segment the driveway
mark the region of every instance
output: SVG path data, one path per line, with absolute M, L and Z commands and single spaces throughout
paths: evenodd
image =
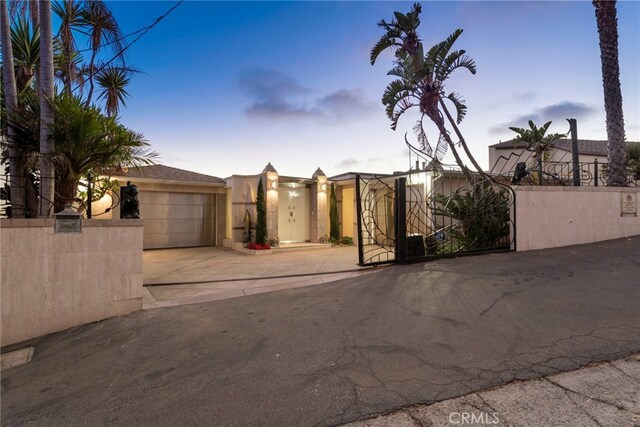
M 2 424 L 61 425 L 186 425 L 291 426 L 335 425 L 412 404 L 440 400 L 512 381 L 573 369 L 593 361 L 616 359 L 640 351 L 640 237 L 536 252 L 499 254 L 444 260 L 408 266 L 395 266 L 371 275 L 347 279 L 335 283 L 198 304 L 145 311 L 76 328 L 36 340 L 34 357 L 28 364 L 5 371 L 2 376 Z
M 222 247 L 207 247 L 158 250 L 149 250 L 144 252 L 144 309 L 189 304 L 244 296 L 286 289 L 324 284 L 346 278 L 359 276 L 377 271 L 383 268 L 361 268 L 357 266 L 357 246 L 333 247 L 329 245 L 309 244 L 284 245 L 268 254 L 251 255 Z

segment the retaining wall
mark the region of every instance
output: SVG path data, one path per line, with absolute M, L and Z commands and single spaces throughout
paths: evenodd
M 518 251 L 540 249 L 596 242 L 636 235 L 640 235 L 640 217 L 638 213 L 638 197 L 640 189 L 636 187 L 624 188 L 600 187 L 559 187 L 515 186 L 516 198 L 516 246 Z M 631 196 L 636 211 L 635 215 L 623 214 L 623 197 Z
M 7 345 L 82 324 L 132 312 L 142 309 L 143 263 L 142 253 L 143 235 L 142 220 L 82 220 L 82 233 L 54 233 L 54 219 L 0 219 L 0 252 L 1 346 Z

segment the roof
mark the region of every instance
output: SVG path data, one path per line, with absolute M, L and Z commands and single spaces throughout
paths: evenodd
M 134 178 L 140 178 L 162 180 L 180 181 L 184 182 L 197 183 L 224 184 L 224 180 L 220 178 L 177 168 L 161 165 L 151 165 L 137 168 L 131 168 L 124 172 L 118 172 L 113 174 L 121 177 Z
M 607 155 L 607 147 L 608 141 L 604 140 L 590 140 L 578 139 L 578 150 L 580 154 L 588 155 L 605 156 Z M 510 140 L 491 145 L 490 148 L 503 149 L 519 149 L 527 147 L 527 143 L 520 141 Z M 571 152 L 572 150 L 572 143 L 571 139 L 561 139 L 553 143 L 554 147 L 561 150 Z M 629 141 L 626 143 L 634 143 Z

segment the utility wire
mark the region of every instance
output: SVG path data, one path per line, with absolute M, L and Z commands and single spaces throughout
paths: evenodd
M 121 49 L 108 61 L 101 66 L 93 75 L 97 74 L 118 58 L 135 43 L 162 20 L 175 10 L 178 6 L 184 2 L 184 0 L 179 0 L 175 5 L 162 15 L 156 18 L 152 24 L 126 35 L 119 39 L 100 46 L 101 47 L 116 43 L 133 35 L 140 33 L 137 37 Z M 82 79 L 73 90 L 74 91 L 81 87 L 86 82 L 87 78 L 82 78 Z M 82 52 L 92 50 L 91 48 L 78 51 L 76 52 Z

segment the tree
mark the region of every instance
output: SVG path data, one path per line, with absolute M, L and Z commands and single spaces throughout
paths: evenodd
M 10 124 L 14 120 L 14 116 L 18 106 L 16 82 L 14 73 L 13 52 L 11 40 L 11 32 L 7 4 L 6 0 L 0 0 L 0 24 L 1 42 L 3 57 L 3 81 L 6 124 Z M 21 160 L 18 155 L 18 151 L 11 126 L 7 126 L 6 133 L 8 140 L 9 174 L 11 205 L 11 213 L 12 217 L 19 218 L 24 217 L 25 195 L 25 189 L 22 171 Z M 5 132 L 3 128 L 3 138 Z
M 256 227 L 256 238 L 255 243 L 259 245 L 263 245 L 267 243 L 268 236 L 267 235 L 266 203 L 264 195 L 264 190 L 262 182 L 262 178 L 261 177 L 258 183 L 256 203 L 257 212 Z
M 40 193 L 39 216 L 49 216 L 53 214 L 52 209 L 55 191 L 55 172 L 50 157 L 54 151 L 54 142 L 51 137 L 50 130 L 54 120 L 53 111 L 50 104 L 54 96 L 54 74 L 51 5 L 50 0 L 40 1 L 39 8 L 40 32 L 40 56 L 39 79 L 38 83 L 40 102 L 40 151 L 41 155 L 39 167 L 40 173 Z
M 117 115 L 120 106 L 125 106 L 125 100 L 129 95 L 126 88 L 130 81 L 132 73 L 136 71 L 131 68 L 120 66 L 109 65 L 96 74 L 96 81 L 101 88 L 97 100 L 104 99 L 105 109 L 107 116 Z
M 559 139 L 566 137 L 566 134 L 561 134 L 557 133 L 551 134 L 546 134 L 547 131 L 552 122 L 550 121 L 538 128 L 533 121 L 528 120 L 529 128 L 530 129 L 513 127 L 509 127 L 509 129 L 517 133 L 518 136 L 513 140 L 517 142 L 525 142 L 527 145 L 526 149 L 533 152 L 539 163 L 545 160 L 544 157 L 548 150 L 553 147 L 553 143 Z
M 338 213 L 337 200 L 335 192 L 334 184 L 332 182 L 330 193 L 330 239 L 333 241 L 338 241 L 340 237 L 339 224 L 339 217 Z
M 459 138 L 459 142 L 469 159 L 480 174 L 485 174 L 472 155 L 458 127 L 465 116 L 467 108 L 461 96 L 456 92 L 445 93 L 445 83 L 454 71 L 460 68 L 476 74 L 475 61 L 462 50 L 452 51 L 453 45 L 462 33 L 462 29 L 456 30 L 445 40 L 432 47 L 425 56 L 417 31 L 419 20 L 420 7 L 416 4 L 408 15 L 395 12 L 396 19 L 389 24 L 382 20 L 378 25 L 388 30 L 371 50 L 371 63 L 373 64 L 381 52 L 389 47 L 395 49 L 395 67 L 387 73 L 397 78 L 387 86 L 381 101 L 386 107 L 386 113 L 391 122 L 391 128 L 395 130 L 401 116 L 408 110 L 414 107 L 419 109 L 421 116 L 414 129 L 421 146 L 427 155 L 440 159 L 449 148 L 468 179 L 473 180 L 472 175 L 462 160 L 445 125 L 445 116 Z M 435 124 L 439 131 L 438 143 L 434 152 L 429 145 L 423 122 L 425 115 Z M 445 100 L 451 102 L 456 110 L 456 120 L 448 111 Z
M 104 45 L 110 45 L 118 57 L 122 58 L 122 45 L 123 35 L 115 18 L 104 2 L 100 0 L 93 0 L 86 3 L 81 13 L 82 24 L 88 31 L 88 35 L 91 53 L 91 57 L 88 66 L 88 75 L 89 91 L 86 101 L 87 106 L 91 105 L 92 98 L 95 86 L 94 79 L 97 69 L 96 64 L 96 60 L 98 52 Z
M 608 186 L 623 186 L 627 184 L 624 165 L 625 161 L 625 137 L 621 87 L 619 75 L 618 50 L 618 36 L 616 4 L 616 0 L 593 0 L 597 24 L 599 39 L 604 95 L 604 104 L 606 116 L 606 125 L 608 140 L 608 159 L 609 163 Z
M 61 45 L 61 61 L 60 74 L 63 84 L 63 89 L 67 96 L 71 96 L 73 89 L 73 84 L 77 83 L 78 73 L 78 66 L 77 61 L 79 56 L 77 53 L 77 48 L 74 34 L 74 30 L 79 29 L 83 23 L 82 18 L 83 7 L 81 2 L 70 0 L 64 0 L 52 4 L 53 10 L 61 22 L 58 33 L 58 37 Z
M 49 127 L 51 135 L 56 142 L 54 154 L 51 158 L 57 177 L 54 207 L 56 213 L 64 208 L 66 204 L 76 202 L 79 183 L 90 171 L 95 175 L 107 174 L 114 169 L 152 164 L 157 154 L 150 150 L 149 144 L 142 135 L 128 129 L 119 123 L 117 117 L 107 117 L 97 108 L 84 106 L 83 100 L 76 96 L 69 97 L 63 95 L 54 99 L 51 103 L 54 114 L 54 122 Z M 18 109 L 19 118 L 13 125 L 17 141 L 26 146 L 37 145 L 39 113 L 36 102 L 32 107 Z M 30 157 L 33 163 L 38 163 L 41 153 L 33 153 Z

